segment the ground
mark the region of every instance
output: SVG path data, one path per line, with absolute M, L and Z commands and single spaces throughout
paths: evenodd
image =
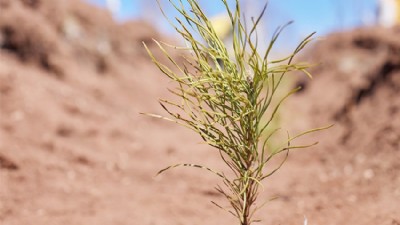
M 193 169 L 177 169 L 156 177 L 157 171 L 171 164 L 182 162 L 204 164 L 217 169 L 222 167 L 216 151 L 200 143 L 200 139 L 189 131 L 170 123 L 143 116 L 141 112 L 163 113 L 157 102 L 157 98 L 168 96 L 166 88 L 170 85 L 152 64 L 142 46 L 142 40 L 155 50 L 150 38 L 174 41 L 161 36 L 149 25 L 143 22 L 115 24 L 108 13 L 74 0 L 0 0 L 0 225 L 50 224 L 54 225 L 75 224 L 118 225 L 235 224 L 233 217 L 210 204 L 211 199 L 225 205 L 224 199 L 213 188 L 219 181 L 213 175 Z M 319 145 L 310 149 L 293 152 L 282 169 L 266 181 L 261 199 L 279 198 L 269 202 L 257 215 L 266 224 L 302 224 L 306 215 L 309 224 L 400 225 L 400 189 L 400 97 L 400 43 L 397 39 L 399 29 L 370 28 L 335 34 L 313 45 L 302 58 L 321 64 L 311 70 L 315 78 L 311 81 L 299 78 L 297 84 L 303 86 L 303 91 L 291 99 L 285 106 L 283 127 L 293 132 L 334 123 L 334 127 L 304 140 L 305 142 L 319 140 Z

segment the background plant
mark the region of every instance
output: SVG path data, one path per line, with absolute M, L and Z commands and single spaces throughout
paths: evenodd
M 223 185 L 216 186 L 217 191 L 226 197 L 231 206 L 227 211 L 236 217 L 241 225 L 248 225 L 256 221 L 253 217 L 255 212 L 263 205 L 257 205 L 256 201 L 262 187 L 262 181 L 276 172 L 286 160 L 291 149 L 305 148 L 317 144 L 301 145 L 292 145 L 292 141 L 304 135 L 326 128 L 314 129 L 292 136 L 287 132 L 287 139 L 284 144 L 274 149 L 268 149 L 268 144 L 274 137 L 279 129 L 272 130 L 265 134 L 275 118 L 280 107 L 285 100 L 300 89 L 299 87 L 292 90 L 283 97 L 277 99 L 277 93 L 285 76 L 290 72 L 300 71 L 311 77 L 307 71 L 308 65 L 293 62 L 294 57 L 311 41 L 312 34 L 305 38 L 289 56 L 278 60 L 270 60 L 270 52 L 279 36 L 286 25 L 278 28 L 272 38 L 266 51 L 261 55 L 257 50 L 260 41 L 257 34 L 257 27 L 266 10 L 266 5 L 258 18 L 251 18 L 252 26 L 246 27 L 242 17 L 239 1 L 237 0 L 234 9 L 229 8 L 227 0 L 221 0 L 231 21 L 233 42 L 231 53 L 217 34 L 209 19 L 200 6 L 197 0 L 187 0 L 190 6 L 187 10 L 181 0 L 175 1 L 169 1 L 182 16 L 182 18 L 176 18 L 176 23 L 170 22 L 176 30 L 184 39 L 188 47 L 180 48 L 156 41 L 155 42 L 173 65 L 173 69 L 156 59 L 150 50 L 146 47 L 153 61 L 164 74 L 176 84 L 176 88 L 169 91 L 180 98 L 179 102 L 160 98 L 159 103 L 171 117 L 165 117 L 152 114 L 147 115 L 172 121 L 188 128 L 199 134 L 206 143 L 218 150 L 223 163 L 233 172 L 228 175 L 201 165 L 191 164 L 179 164 L 170 166 L 160 171 L 161 173 L 171 168 L 182 166 L 196 167 L 208 170 L 220 177 Z M 184 51 L 184 63 L 178 62 L 167 52 L 166 47 L 171 47 Z M 284 153 L 283 161 L 275 168 L 268 170 L 267 166 L 276 155 Z M 212 202 L 219 207 L 223 208 L 218 203 Z

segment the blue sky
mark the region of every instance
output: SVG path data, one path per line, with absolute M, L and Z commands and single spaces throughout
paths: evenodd
M 269 0 L 269 6 L 265 19 L 265 23 L 268 27 L 267 29 L 271 32 L 278 26 L 292 20 L 295 22 L 287 31 L 286 39 L 290 39 L 296 42 L 315 30 L 320 37 L 328 33 L 340 30 L 344 30 L 373 23 L 376 10 L 376 4 L 377 0 Z M 119 14 L 114 15 L 115 19 L 121 22 L 132 19 L 143 19 L 148 20 L 157 25 L 159 29 L 165 32 L 170 32 L 172 31 L 161 15 L 155 0 L 121 0 L 122 3 Z M 213 0 L 200 0 L 200 2 L 211 16 L 223 11 L 223 8 L 219 1 Z M 258 13 L 257 10 L 262 8 L 264 0 L 241 0 L 245 7 L 249 7 L 254 10 L 249 10 L 253 17 Z M 165 6 L 165 10 L 170 17 L 174 17 L 175 15 L 171 7 L 168 7 L 168 0 L 160 0 Z M 106 4 L 106 0 L 85 0 L 103 8 Z M 227 1 L 233 2 L 232 0 Z

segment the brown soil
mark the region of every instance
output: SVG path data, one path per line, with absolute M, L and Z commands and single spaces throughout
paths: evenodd
M 156 101 L 158 97 L 165 96 L 167 83 L 148 58 L 140 42 L 144 41 L 152 47 L 150 38 L 161 38 L 152 27 L 142 21 L 119 25 L 114 24 L 109 14 L 75 0 L 0 0 L 0 225 L 40 224 L 45 225 L 83 224 L 110 225 L 234 224 L 234 219 L 211 204 L 210 200 L 223 202 L 223 198 L 211 189 L 219 181 L 211 175 L 190 169 L 178 170 L 153 178 L 158 170 L 173 163 L 184 162 L 205 164 L 215 168 L 221 167 L 216 152 L 205 145 L 195 144 L 201 141 L 188 131 L 175 125 L 141 116 L 139 112 L 163 113 Z M 314 81 L 298 81 L 306 88 L 286 106 L 295 108 L 289 116 L 294 131 L 335 122 L 335 127 L 311 138 L 320 140 L 320 145 L 312 149 L 293 153 L 283 169 L 266 184 L 263 198 L 280 197 L 266 205 L 258 215 L 265 224 L 303 224 L 304 214 L 311 224 L 400 225 L 400 154 L 399 150 L 400 128 L 400 52 L 399 29 L 387 30 L 372 28 L 332 36 L 313 47 L 309 59 L 323 63 L 313 70 Z

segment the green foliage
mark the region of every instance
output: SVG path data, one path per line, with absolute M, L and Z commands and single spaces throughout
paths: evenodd
M 303 135 L 326 128 L 315 129 L 293 136 L 288 135 L 287 139 L 284 145 L 272 150 L 267 149 L 268 143 L 272 140 L 278 128 L 266 135 L 265 131 L 270 127 L 282 103 L 301 88 L 295 88 L 281 98 L 277 99 L 277 93 L 284 77 L 290 72 L 301 71 L 311 77 L 307 71 L 308 65 L 292 63 L 294 58 L 310 41 L 313 33 L 300 43 L 293 53 L 283 59 L 270 61 L 269 56 L 272 48 L 285 26 L 278 28 L 264 54 L 260 54 L 257 50 L 259 41 L 257 35 L 257 27 L 265 12 L 266 6 L 258 18 L 252 18 L 252 26 L 247 29 L 242 19 L 238 0 L 234 9 L 229 8 L 227 0 L 221 0 L 231 21 L 233 42 L 231 55 L 223 42 L 218 36 L 213 26 L 201 8 L 197 0 L 187 0 L 190 6 L 189 10 L 184 8 L 182 1 L 169 1 L 182 16 L 182 19 L 176 18 L 177 25 L 171 23 L 187 44 L 187 48 L 174 48 L 184 51 L 185 63 L 179 63 L 172 58 L 166 49 L 169 45 L 155 41 L 164 54 L 175 67 L 171 68 L 157 60 L 150 50 L 146 47 L 156 66 L 176 84 L 176 88 L 169 91 L 181 100 L 177 102 L 165 99 L 160 99 L 160 104 L 170 117 L 164 117 L 152 114 L 147 115 L 172 121 L 184 126 L 199 134 L 205 142 L 219 151 L 222 161 L 232 172 L 230 176 L 203 166 L 191 164 L 178 164 L 163 169 L 159 173 L 174 167 L 185 166 L 204 168 L 219 176 L 224 184 L 215 188 L 229 201 L 231 208 L 226 210 L 236 217 L 242 225 L 248 225 L 256 221 L 252 217 L 257 210 L 256 201 L 259 194 L 262 181 L 276 172 L 287 158 L 290 149 L 305 148 L 316 144 L 297 146 L 290 145 L 293 140 Z M 284 160 L 273 171 L 267 171 L 266 167 L 272 158 L 282 153 L 285 155 Z

